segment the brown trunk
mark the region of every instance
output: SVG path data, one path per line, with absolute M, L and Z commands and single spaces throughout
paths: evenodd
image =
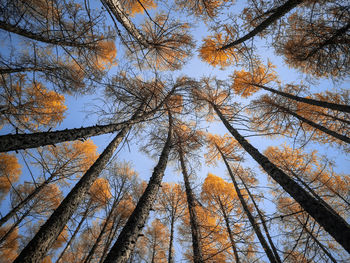
M 122 5 L 119 0 L 101 0 L 101 1 L 106 8 L 111 11 L 116 18 L 136 41 L 146 48 L 152 48 L 151 44 L 150 44 L 141 32 L 139 32 L 126 13 Z
M 145 222 L 148 217 L 151 208 L 156 198 L 167 164 L 169 154 L 172 147 L 172 119 L 169 113 L 169 127 L 168 136 L 158 162 L 148 183 L 147 187 L 139 200 L 136 207 L 125 225 L 112 248 L 103 263 L 110 263 L 114 262 L 121 263 L 127 262 L 133 250 L 139 235 L 144 226 Z
M 233 183 L 238 197 L 244 211 L 247 216 L 249 221 L 252 226 L 255 233 L 258 238 L 259 241 L 271 263 L 278 263 L 278 262 L 275 257 L 260 229 L 260 228 L 255 220 L 254 216 L 253 216 L 248 207 L 248 205 L 244 199 L 243 195 L 242 195 L 237 183 L 237 182 L 231 169 L 224 155 L 221 151 L 219 147 L 217 147 L 218 150 L 225 164 Z
M 74 232 L 70 238 L 68 242 L 67 242 L 65 247 L 56 261 L 56 263 L 60 263 L 59 262 L 75 238 L 75 237 L 78 233 L 82 225 L 86 219 L 88 215 L 90 207 L 92 203 L 91 200 L 90 200 L 79 223 L 77 227 L 75 228 Z
M 350 143 L 350 138 L 348 137 L 331 130 L 310 120 L 307 119 L 283 106 L 274 103 L 270 103 L 273 105 L 284 112 L 289 114 L 293 116 L 299 120 L 307 124 L 312 127 L 321 131 L 337 139 L 347 143 Z
M 53 38 L 48 37 L 44 37 L 44 34 L 40 33 L 34 33 L 25 29 L 19 27 L 0 20 L 0 28 L 9 32 L 29 38 L 37 41 L 55 45 L 67 46 L 74 47 L 87 48 L 91 48 L 95 46 L 97 44 L 81 43 L 82 42 L 66 41 L 65 39 L 61 39 L 53 37 Z
M 298 5 L 304 1 L 302 0 L 289 0 L 284 4 L 275 9 L 272 15 L 271 15 L 263 21 L 251 31 L 249 33 L 233 42 L 223 46 L 218 50 L 224 50 L 235 46 L 236 45 L 240 44 L 249 39 L 253 37 L 261 32 L 273 23 L 275 22 L 287 13 Z
M 226 229 L 228 233 L 231 244 L 232 249 L 234 253 L 236 263 L 240 263 L 236 246 L 233 236 L 233 234 L 230 225 L 229 219 L 227 215 L 226 211 L 219 197 L 219 202 L 221 211 L 222 211 L 226 226 Z
M 194 195 L 190 184 L 189 177 L 185 163 L 184 158 L 183 152 L 180 145 L 178 152 L 183 176 L 184 180 L 187 200 L 188 210 L 189 210 L 191 230 L 193 249 L 193 259 L 194 263 L 204 263 L 201 247 L 200 240 L 201 242 L 201 236 L 199 224 L 196 211 L 195 210 L 196 204 Z
M 350 226 L 346 221 L 332 213 L 319 202 L 309 194 L 286 174 L 272 163 L 244 138 L 237 130 L 232 127 L 215 104 L 211 103 L 211 104 L 225 126 L 228 130 L 244 149 L 250 154 L 252 158 L 256 160 L 266 172 L 268 174 L 290 195 L 300 204 L 303 209 L 307 212 L 340 244 L 350 253 Z
M 97 178 L 112 156 L 115 150 L 123 139 L 130 129 L 131 125 L 127 124 L 122 129 L 102 153 L 92 166 L 88 170 L 74 187 L 68 194 L 57 209 L 53 213 L 40 229 L 34 237 L 21 252 L 14 262 L 15 263 L 19 263 L 40 262 L 61 232 L 76 209 L 83 199 L 93 183 Z M 131 119 L 133 119 L 140 114 L 141 107 L 139 109 Z
M 349 105 L 345 105 L 333 103 L 325 101 L 321 101 L 313 99 L 300 97 L 298 96 L 267 87 L 259 84 L 251 83 L 249 84 L 263 89 L 282 96 L 293 100 L 311 105 L 320 106 L 318 107 L 326 108 L 338 111 L 350 113 L 350 107 Z
M 114 239 L 119 228 L 120 224 L 122 220 L 120 217 L 116 225 L 115 223 L 117 218 L 117 215 L 115 215 L 113 219 L 113 222 L 112 227 L 109 232 L 107 240 L 105 245 L 104 248 L 103 252 L 99 261 L 99 263 L 102 263 L 104 260 L 106 256 L 113 239 Z
M 278 263 L 282 263 L 281 259 L 278 253 L 270 234 L 266 224 L 266 222 L 263 215 L 260 210 L 254 198 L 249 189 L 242 178 L 238 175 L 248 194 L 253 203 L 254 206 L 257 212 L 263 227 L 265 233 L 270 245 L 272 251 Z
M 169 246 L 168 253 L 168 263 L 172 263 L 174 262 L 173 255 L 173 247 L 174 231 L 174 222 L 175 224 L 174 216 L 171 217 L 170 230 Z

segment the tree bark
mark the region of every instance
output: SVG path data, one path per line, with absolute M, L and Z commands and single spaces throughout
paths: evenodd
M 255 233 L 258 238 L 258 239 L 268 258 L 271 263 L 279 263 L 276 259 L 274 254 L 268 244 L 265 238 L 262 233 L 260 228 L 255 220 L 254 216 L 252 214 L 249 210 L 248 205 L 244 199 L 243 195 L 242 195 L 237 182 L 231 169 L 229 164 L 226 159 L 226 158 L 219 147 L 217 147 L 218 150 L 225 164 L 235 188 L 236 192 L 241 204 L 244 211 L 247 216 L 249 221 L 252 226 Z
M 293 116 L 299 120 L 307 124 L 312 127 L 321 131 L 337 139 L 347 143 L 350 143 L 350 138 L 344 135 L 340 134 L 314 122 L 305 118 L 298 114 L 294 112 L 283 106 L 273 103 L 270 104 L 285 112 Z
M 172 119 L 169 113 L 169 125 L 168 136 L 160 156 L 158 163 L 155 168 L 147 186 L 136 207 L 119 235 L 117 240 L 111 249 L 103 263 L 125 263 L 131 255 L 139 235 L 144 226 L 145 222 L 148 217 L 151 208 L 156 198 L 167 164 L 169 154 L 172 147 Z
M 232 127 L 215 104 L 211 103 L 215 111 L 227 129 L 245 150 L 250 154 L 253 159 L 257 161 L 266 172 L 268 174 L 292 197 L 300 204 L 303 209 L 313 217 L 317 223 L 321 225 L 344 249 L 350 253 L 350 226 L 346 221 L 339 217 L 335 216 L 319 202 L 309 194 L 286 174 L 271 162 L 270 162 L 268 158 L 262 154 L 243 137 L 237 130 Z
M 102 153 L 96 161 L 82 177 L 58 207 L 40 229 L 31 241 L 27 245 L 18 256 L 14 262 L 15 263 L 29 263 L 40 262 L 63 229 L 72 215 L 87 193 L 91 186 L 112 156 L 115 150 L 131 128 L 131 124 L 126 124 Z M 142 105 L 137 111 L 131 119 L 132 120 L 138 116 L 144 105 Z
M 327 108 L 333 110 L 350 113 L 350 107 L 349 105 L 345 105 L 333 103 L 325 101 L 321 101 L 313 99 L 300 97 L 295 95 L 294 95 L 281 91 L 258 84 L 253 83 L 249 83 L 249 84 L 263 89 L 282 96 L 293 100 L 311 105 L 320 106 L 318 107 Z
M 119 0 L 101 0 L 101 1 L 105 7 L 111 11 L 116 18 L 123 26 L 132 37 L 139 43 L 146 48 L 152 48 L 152 46 L 147 40 L 143 34 L 139 31 L 137 29 L 130 19 L 129 18 Z
M 169 246 L 168 253 L 168 263 L 172 263 L 174 262 L 173 255 L 173 247 L 174 231 L 174 225 L 175 223 L 174 216 L 171 217 L 170 230 Z
M 226 225 L 226 229 L 229 236 L 230 241 L 233 252 L 234 252 L 235 260 L 236 263 L 240 263 L 240 262 L 236 246 L 233 236 L 233 234 L 230 225 L 229 219 L 225 209 L 219 197 L 219 200 L 220 208 L 223 214 L 224 220 Z
M 270 234 L 266 224 L 266 222 L 263 215 L 258 206 L 254 198 L 249 189 L 239 174 L 238 176 L 241 180 L 241 181 L 245 188 L 257 212 L 259 217 L 265 233 L 270 245 L 272 251 L 278 263 L 282 263 L 281 259 L 278 253 Z
M 178 152 L 183 176 L 184 180 L 187 200 L 188 207 L 190 218 L 191 231 L 193 248 L 193 254 L 194 258 L 193 259 L 194 263 L 203 263 L 204 261 L 203 257 L 200 243 L 201 241 L 201 236 L 197 214 L 195 210 L 196 204 L 194 195 L 190 184 L 189 177 L 184 159 L 184 155 L 180 145 Z
M 0 20 L 0 28 L 6 31 L 17 34 L 37 41 L 55 45 L 68 46 L 72 47 L 85 48 L 91 48 L 97 44 L 95 43 L 84 43 L 72 41 L 68 41 L 64 39 L 54 38 L 44 37 L 43 33 L 34 33 L 25 29 L 22 28 L 16 25 L 13 25 L 4 21 Z
M 219 50 L 223 50 L 228 49 L 242 43 L 247 40 L 253 37 L 261 32 L 273 23 L 279 19 L 287 13 L 298 5 L 304 1 L 302 0 L 288 0 L 286 3 L 276 8 L 272 15 L 271 15 L 263 21 L 260 24 L 247 34 L 240 38 L 226 45 L 222 46 Z

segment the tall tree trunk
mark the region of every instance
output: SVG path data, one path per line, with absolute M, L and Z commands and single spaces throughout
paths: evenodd
M 39 32 L 38 33 L 34 33 L 18 26 L 19 25 L 14 25 L 1 20 L 0 21 L 0 28 L 6 31 L 32 39 L 37 41 L 55 45 L 86 48 L 90 48 L 94 47 L 97 43 L 84 43 L 72 41 L 68 41 L 64 39 L 65 38 L 61 39 L 55 37 L 49 38 L 51 37 L 45 37 L 43 33 Z
M 298 5 L 304 1 L 302 0 L 289 0 L 284 4 L 275 9 L 272 15 L 271 15 L 263 21 L 251 31 L 247 34 L 240 38 L 232 42 L 221 47 L 219 50 L 224 50 L 235 46 L 236 45 L 240 44 L 249 39 L 253 37 L 261 32 L 273 23 L 279 19 L 287 13 Z
M 152 46 L 147 40 L 143 34 L 139 31 L 137 29 L 130 19 L 119 0 L 101 0 L 101 1 L 106 8 L 111 11 L 116 18 L 136 41 L 146 48 L 152 48 Z
M 293 100 L 311 105 L 320 106 L 318 107 L 327 108 L 333 110 L 350 113 L 350 106 L 348 105 L 338 104 L 330 102 L 325 101 L 321 101 L 313 99 L 301 97 L 294 95 L 278 90 L 258 84 L 254 83 L 249 83 L 249 84 L 263 89 L 282 96 Z
M 25 205 L 30 201 L 36 196 L 38 195 L 43 188 L 49 184 L 51 180 L 55 177 L 55 174 L 52 174 L 48 179 L 35 188 L 33 192 L 32 192 L 18 203 L 15 207 L 4 216 L 0 219 L 0 226 L 1 226 L 5 223 L 12 217 Z
M 40 262 L 63 229 L 72 215 L 87 193 L 91 186 L 112 156 L 115 150 L 131 128 L 131 124 L 126 124 L 106 148 L 95 162 L 81 178 L 79 181 L 69 193 L 59 206 L 53 213 L 40 229 L 34 237 L 21 252 L 14 262 L 15 263 L 19 263 Z M 144 105 L 142 105 L 137 111 L 131 119 L 132 120 L 138 116 Z
M 98 236 L 94 244 L 90 250 L 88 256 L 85 258 L 84 263 L 87 263 L 91 261 L 94 254 L 102 238 L 106 231 L 106 229 L 111 218 L 117 205 L 119 200 L 115 199 L 113 203 L 110 211 L 108 214 L 108 215 Z
M 134 124 L 140 122 L 144 121 L 148 116 L 150 116 L 159 110 L 170 97 L 179 86 L 183 85 L 183 83 L 174 85 L 161 102 L 156 106 L 152 109 L 142 114 L 134 115 L 131 119 L 124 121 L 120 123 L 104 125 L 97 125 L 83 128 L 67 129 L 58 131 L 48 132 L 40 132 L 28 134 L 12 134 L 4 135 L 0 136 L 0 152 L 4 152 L 23 149 L 34 148 L 41 146 L 49 145 L 53 145 L 57 143 L 76 140 L 81 139 L 85 139 L 89 137 L 114 132 L 121 129 L 125 126 Z
M 107 254 L 111 244 L 119 228 L 120 224 L 122 220 L 122 219 L 120 216 L 117 223 L 115 224 L 117 217 L 117 215 L 115 215 L 113 219 L 112 227 L 109 232 L 107 239 L 107 240 L 104 247 L 103 252 L 99 261 L 99 263 L 102 263 L 104 260 Z
M 199 224 L 196 211 L 195 210 L 196 204 L 194 195 L 190 184 L 189 177 L 184 159 L 184 155 L 181 146 L 179 146 L 179 150 L 178 150 L 181 167 L 182 172 L 184 180 L 187 200 L 188 207 L 190 218 L 191 231 L 193 248 L 194 263 L 203 263 L 204 261 L 200 243 L 201 241 L 201 236 Z
M 170 236 L 169 241 L 168 258 L 168 263 L 172 263 L 174 262 L 173 255 L 173 247 L 174 231 L 174 226 L 175 222 L 174 215 L 172 215 L 170 225 Z
M 219 197 L 220 210 L 222 211 L 224 219 L 226 225 L 226 229 L 229 236 L 230 241 L 233 252 L 234 252 L 235 260 L 236 263 L 240 263 L 240 262 L 236 246 L 233 235 L 230 225 L 229 219 L 225 209 L 222 203 L 220 198 Z
M 258 206 L 253 196 L 244 181 L 238 173 L 238 176 L 240 179 L 252 202 L 257 212 L 259 217 L 265 233 L 270 245 L 272 251 L 278 263 L 282 263 L 281 259 L 278 253 L 270 234 L 265 220 L 263 215 Z
M 113 263 L 111 262 L 122 263 L 127 262 L 128 259 L 133 250 L 139 235 L 144 226 L 145 222 L 148 217 L 151 208 L 156 198 L 167 164 L 169 154 L 172 147 L 172 128 L 173 122 L 169 112 L 169 125 L 168 136 L 160 156 L 158 163 L 154 169 L 153 173 L 145 190 L 138 202 L 133 212 L 119 235 L 117 240 L 111 249 L 103 263 Z
M 294 112 L 283 106 L 279 105 L 275 103 L 271 103 L 271 104 L 284 112 L 289 114 L 293 116 L 299 120 L 307 124 L 312 127 L 321 131 L 337 139 L 347 143 L 350 143 L 350 138 L 344 135 L 340 134 L 314 122 L 305 118 L 298 114 Z
M 244 149 L 250 154 L 253 159 L 257 161 L 266 172 L 268 174 L 290 195 L 303 207 L 305 211 L 311 215 L 315 220 L 319 224 L 340 244 L 350 253 L 350 225 L 344 220 L 336 216 L 332 213 L 308 193 L 286 174 L 270 161 L 267 157 L 262 154 L 243 137 L 237 130 L 233 128 L 223 115 L 217 106 L 213 103 L 211 103 L 215 111 L 227 129 Z
M 252 226 L 255 233 L 258 238 L 258 239 L 268 258 L 271 263 L 278 263 L 278 262 L 275 257 L 275 256 L 262 233 L 260 228 L 255 220 L 254 216 L 253 216 L 248 207 L 248 205 L 244 199 L 244 198 L 240 190 L 237 182 L 231 169 L 229 164 L 221 150 L 218 146 L 216 146 L 225 164 L 235 188 L 236 192 L 241 204 L 244 211 L 247 216 L 249 221 Z
M 88 216 L 89 210 L 91 206 L 92 202 L 91 199 L 90 199 L 85 210 L 81 219 L 79 222 L 78 226 L 75 229 L 73 233 L 68 242 L 67 242 L 65 247 L 60 254 L 61 255 L 57 258 L 56 263 L 60 263 L 59 262 L 62 258 L 66 251 L 69 247 L 75 238 L 79 231 L 82 225 Z

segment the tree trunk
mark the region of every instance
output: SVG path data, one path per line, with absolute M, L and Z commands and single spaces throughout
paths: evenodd
M 79 223 L 74 232 L 69 240 L 66 244 L 65 248 L 62 251 L 60 255 L 56 261 L 56 263 L 60 263 L 59 262 L 65 253 L 66 251 L 73 241 L 75 237 L 78 233 L 83 223 L 86 219 L 88 215 L 91 204 L 92 204 L 91 199 L 90 200 L 87 205 L 87 208 L 86 208 L 82 217 Z
M 305 118 L 298 114 L 294 112 L 283 106 L 273 103 L 270 104 L 285 112 L 293 116 L 299 120 L 307 124 L 312 127 L 321 131 L 337 139 L 347 143 L 350 143 L 350 138 L 344 135 L 340 134 L 314 122 Z
M 266 222 L 263 215 L 260 210 L 253 196 L 244 181 L 238 173 L 238 177 L 242 180 L 241 181 L 245 188 L 257 212 L 263 227 L 265 233 L 270 245 L 272 251 L 278 263 L 282 263 L 281 259 L 278 253 L 270 234 L 266 224 Z
M 14 208 L 3 217 L 0 220 L 0 226 L 1 226 L 5 223 L 12 217 L 25 205 L 30 201 L 36 196 L 38 195 L 43 188 L 49 184 L 56 175 L 57 174 L 52 174 L 49 178 L 34 189 L 34 191 L 29 194 L 26 198 L 21 200 Z
M 229 237 L 233 252 L 234 252 L 235 260 L 236 263 L 240 263 L 236 246 L 233 236 L 233 234 L 230 225 L 229 219 L 227 215 L 226 211 L 219 197 L 219 202 L 221 211 L 222 211 L 224 219 L 226 226 L 227 233 L 229 234 Z
M 113 219 L 113 222 L 112 227 L 109 232 L 105 246 L 103 252 L 99 261 L 99 263 L 102 263 L 104 260 L 106 256 L 113 239 L 115 237 L 119 227 L 122 220 L 120 216 L 116 225 L 115 223 L 117 218 L 117 215 L 115 215 Z
M 333 215 L 332 213 L 319 202 L 309 194 L 286 174 L 271 162 L 244 138 L 237 130 L 233 128 L 225 118 L 217 106 L 213 103 L 210 103 L 227 129 L 245 150 L 250 154 L 252 158 L 258 162 L 261 166 L 277 183 L 281 185 L 283 189 L 299 203 L 304 210 L 308 213 L 340 244 L 350 253 L 350 225 L 343 219 Z
M 84 43 L 72 41 L 68 41 L 64 39 L 61 39 L 53 37 L 52 38 L 48 37 L 44 37 L 44 34 L 40 32 L 36 33 L 34 33 L 25 29 L 19 27 L 19 26 L 8 23 L 0 20 L 0 28 L 6 31 L 32 39 L 37 41 L 55 45 L 68 46 L 72 47 L 85 48 L 90 48 L 94 47 L 97 43 Z
M 258 84 L 253 83 L 249 83 L 249 84 L 263 89 L 282 96 L 293 100 L 311 105 L 320 106 L 318 107 L 327 108 L 333 110 L 350 113 L 350 107 L 349 105 L 345 105 L 333 103 L 325 101 L 321 101 L 313 99 L 300 97 L 295 95 L 294 95 L 281 91 Z
M 195 210 L 196 204 L 194 195 L 190 184 L 189 177 L 185 163 L 184 159 L 184 155 L 180 145 L 178 152 L 183 176 L 185 185 L 187 201 L 190 218 L 191 232 L 192 236 L 194 263 L 202 263 L 204 262 L 200 243 L 201 241 L 201 236 L 199 224 L 196 211 Z
M 271 263 L 279 263 L 276 259 L 274 254 L 268 244 L 265 238 L 262 233 L 260 228 L 255 220 L 254 216 L 252 214 L 249 210 L 248 205 L 244 199 L 243 195 L 242 195 L 237 182 L 231 169 L 229 164 L 226 159 L 224 155 L 221 151 L 219 147 L 217 147 L 218 150 L 224 162 L 234 185 L 236 192 L 241 204 L 244 211 L 247 216 L 249 221 L 252 226 L 255 233 L 258 238 L 258 239 L 268 258 Z
M 234 41 L 219 48 L 219 50 L 224 50 L 235 46 L 236 45 L 240 44 L 249 39 L 253 37 L 261 32 L 273 23 L 275 22 L 287 13 L 298 5 L 304 1 L 302 0 L 289 0 L 284 4 L 275 9 L 274 13 L 267 18 L 246 35 Z
M 146 48 L 152 48 L 152 46 L 147 40 L 141 32 L 137 30 L 135 26 L 129 18 L 119 0 L 101 0 L 102 4 L 109 10 L 111 11 L 116 18 L 136 41 Z
M 172 263 L 174 262 L 173 255 L 173 247 L 174 231 L 174 226 L 175 222 L 173 214 L 171 218 L 170 229 L 170 236 L 169 241 L 168 258 L 168 263 Z
M 167 139 L 160 156 L 158 163 L 154 169 L 153 173 L 145 190 L 138 202 L 136 207 L 119 235 L 117 240 L 111 249 L 103 263 L 110 263 L 114 262 L 121 263 L 127 262 L 128 259 L 133 250 L 139 235 L 144 226 L 145 222 L 148 217 L 151 208 L 156 198 L 164 173 L 167 163 L 169 154 L 172 147 L 172 119 L 169 113 L 169 127 Z
M 83 176 L 58 207 L 40 229 L 34 237 L 22 251 L 13 263 L 19 263 L 40 262 L 63 229 L 72 215 L 87 193 L 91 186 L 112 156 L 115 150 L 131 128 L 131 124 L 126 124 L 107 147 L 95 162 Z M 141 109 L 139 109 L 131 119 L 133 119 L 138 116 Z
M 119 200 L 114 200 L 110 212 L 109 212 L 107 217 L 99 234 L 94 244 L 90 250 L 88 255 L 84 261 L 84 263 L 87 263 L 91 261 L 94 254 L 101 240 L 103 235 L 105 234 L 107 226 L 115 209 L 117 206 Z

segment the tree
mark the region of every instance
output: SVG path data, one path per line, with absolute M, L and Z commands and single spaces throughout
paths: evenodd
M 16 156 L 12 154 L 8 154 L 0 153 L 0 200 L 4 199 L 4 198 L 7 194 L 11 188 L 13 183 L 14 183 L 19 180 L 19 176 L 21 173 L 21 166 L 18 162 Z

